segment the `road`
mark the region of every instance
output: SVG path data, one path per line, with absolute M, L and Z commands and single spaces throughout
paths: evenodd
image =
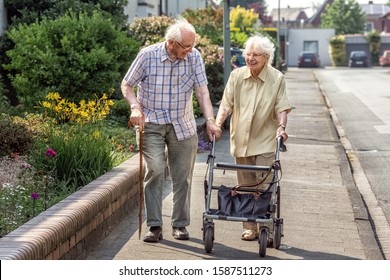
M 315 70 L 315 74 L 324 93 L 330 103 L 341 128 L 339 132 L 344 140 L 344 144 L 355 174 L 361 169 L 361 174 L 355 176 L 356 183 L 362 185 L 360 189 L 368 209 L 372 203 L 372 209 L 368 210 L 374 219 L 375 227 L 379 229 L 384 227 L 388 236 L 390 216 L 390 181 L 388 177 L 390 173 L 390 149 L 388 144 L 390 140 L 390 68 L 373 67 L 371 68 L 328 68 Z M 365 192 L 372 190 L 374 197 L 369 195 L 365 196 Z M 375 223 L 375 215 L 378 215 L 378 219 Z M 355 162 L 359 162 L 357 166 L 353 166 Z

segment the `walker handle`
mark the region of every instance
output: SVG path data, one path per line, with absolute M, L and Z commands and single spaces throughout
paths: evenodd
M 283 138 L 282 136 L 278 136 L 277 141 L 277 150 L 279 150 L 281 152 L 285 152 L 287 151 L 287 147 L 286 146 L 283 142 Z

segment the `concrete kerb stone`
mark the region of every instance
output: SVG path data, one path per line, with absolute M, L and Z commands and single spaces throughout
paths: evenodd
M 354 180 L 352 167 L 347 154 L 347 150 L 351 150 L 351 146 L 345 135 L 344 131 L 341 126 L 337 116 L 328 97 L 324 88 L 321 84 L 321 82 L 314 71 L 314 75 L 317 81 L 319 90 L 329 111 L 330 118 L 335 129 L 335 132 L 340 140 L 340 145 L 337 149 L 340 161 L 340 170 L 342 174 L 343 181 L 348 191 L 354 213 L 355 221 L 358 228 L 359 235 L 363 244 L 367 259 L 377 260 L 386 259 L 378 243 L 377 236 L 372 227 L 372 221 L 368 212 L 367 207 L 361 194 Z

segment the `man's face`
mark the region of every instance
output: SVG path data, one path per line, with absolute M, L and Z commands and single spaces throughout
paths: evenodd
M 172 54 L 176 56 L 179 59 L 184 59 L 187 55 L 188 53 L 192 52 L 192 50 L 195 44 L 195 34 L 192 33 L 185 30 L 183 30 L 182 33 L 182 37 L 180 41 L 172 41 Z

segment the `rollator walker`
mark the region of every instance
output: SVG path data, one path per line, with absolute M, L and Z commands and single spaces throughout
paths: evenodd
M 281 178 L 280 152 L 286 151 L 282 136 L 276 137 L 277 144 L 274 161 L 270 166 L 246 165 L 220 162 L 216 163 L 215 150 L 215 136 L 214 136 L 211 149 L 207 159 L 207 169 L 204 183 L 205 205 L 205 210 L 203 214 L 203 239 L 206 253 L 211 253 L 215 238 L 215 225 L 214 220 L 219 220 L 239 222 L 254 222 L 258 224 L 259 228 L 259 255 L 263 258 L 266 254 L 267 246 L 279 249 L 283 235 L 283 219 L 280 215 L 280 206 L 281 188 L 279 183 Z M 273 179 L 266 181 L 269 186 L 266 190 L 260 190 L 252 186 L 239 186 L 227 187 L 223 185 L 217 186 L 213 185 L 214 169 L 237 171 L 254 171 L 267 172 L 267 177 Z M 218 191 L 218 208 L 211 209 L 213 191 Z M 254 184 L 259 186 L 262 182 Z

